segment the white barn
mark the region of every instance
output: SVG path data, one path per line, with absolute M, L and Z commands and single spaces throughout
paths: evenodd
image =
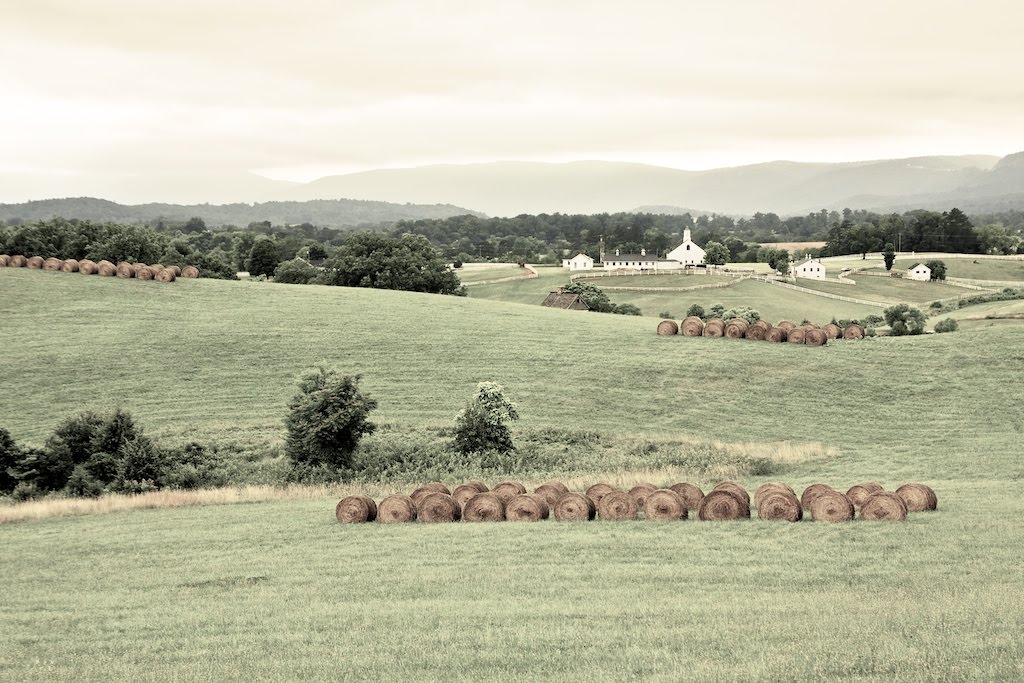
M 907 278 L 912 280 L 921 281 L 931 281 L 931 272 L 930 268 L 922 263 L 918 263 L 907 270 Z
M 705 260 L 705 251 L 691 240 L 691 230 L 685 229 L 683 235 L 683 243 L 671 251 L 666 256 L 666 260 L 672 261 L 676 261 L 685 265 L 695 265 L 704 264 Z
M 570 259 L 563 259 L 562 263 L 562 267 L 571 271 L 584 270 L 590 270 L 594 268 L 594 260 L 586 254 L 580 253 Z
M 793 266 L 792 274 L 796 278 L 820 279 L 824 280 L 826 277 L 826 269 L 817 259 L 807 258 Z
M 607 255 L 604 260 L 604 269 L 609 270 L 637 270 L 639 271 L 655 269 L 657 260 L 656 256 L 652 255 L 648 255 L 645 249 L 641 249 L 640 254 L 621 254 L 617 249 L 614 255 Z

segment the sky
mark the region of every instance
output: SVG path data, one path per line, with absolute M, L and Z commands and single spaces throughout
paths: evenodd
M 588 0 L 527 1 L 270 0 L 0 0 L 0 202 L 130 187 L 144 195 L 158 178 L 172 186 L 183 177 L 225 179 L 253 174 L 301 183 L 326 175 L 380 168 L 503 160 L 566 161 L 588 159 L 632 161 L 692 170 L 776 160 L 843 161 L 939 154 L 1007 154 L 1024 149 L 1024 4 L 1016 0 L 860 0 L 856 3 L 797 0 L 646 1 Z

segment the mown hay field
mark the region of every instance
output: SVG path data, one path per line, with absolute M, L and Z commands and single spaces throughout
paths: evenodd
M 796 281 L 797 285 L 813 290 L 844 296 L 889 304 L 908 303 L 919 305 L 940 299 L 954 298 L 960 295 L 968 295 L 978 291 L 947 283 L 935 281 L 927 282 L 914 281 L 906 278 L 880 277 L 868 275 L 853 275 L 849 277 L 856 285 L 847 285 L 834 282 L 817 281 L 801 278 Z
M 1024 595 L 1019 399 L 1024 372 L 1018 325 L 937 335 L 834 342 L 817 349 L 714 339 L 657 337 L 649 319 L 566 312 L 500 302 L 369 290 L 194 280 L 169 288 L 50 273 L 0 270 L 2 333 L 0 419 L 18 440 L 39 443 L 60 419 L 84 409 L 122 405 L 161 440 L 241 441 L 256 448 L 281 442 L 283 414 L 300 370 L 316 362 L 365 375 L 364 387 L 381 402 L 375 417 L 397 432 L 448 425 L 480 380 L 502 382 L 523 416 L 516 430 L 581 429 L 638 445 L 625 461 L 638 470 L 646 457 L 673 466 L 659 439 L 821 443 L 827 455 L 776 461 L 770 474 L 741 478 L 748 490 L 775 478 L 799 487 L 821 480 L 840 486 L 876 479 L 888 488 L 908 480 L 933 486 L 943 504 L 904 523 L 563 523 L 479 525 L 338 525 L 333 518 L 338 492 L 308 499 L 121 512 L 0 525 L 0 568 L 6 579 L 0 677 L 12 680 L 106 680 L 399 679 L 444 680 L 589 678 L 812 680 L 1020 679 L 1024 674 Z M 669 470 L 622 472 L 616 486 L 632 480 L 673 483 Z

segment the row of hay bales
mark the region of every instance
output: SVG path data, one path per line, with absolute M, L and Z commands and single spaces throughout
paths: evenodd
M 388 495 L 378 503 L 368 496 L 356 495 L 345 497 L 336 506 L 336 519 L 342 523 L 475 522 L 540 521 L 552 518 L 559 521 L 634 520 L 674 521 L 687 520 L 692 512 L 701 522 L 751 519 L 751 496 L 741 485 L 731 481 L 721 482 L 706 494 L 696 485 L 684 481 L 663 489 L 644 482 L 624 491 L 605 483 L 594 484 L 584 492 L 572 492 L 561 482 L 544 483 L 529 494 L 522 482 L 504 481 L 489 489 L 483 481 L 469 481 L 451 489 L 439 482 L 427 484 L 407 494 Z M 844 494 L 825 484 L 812 484 L 798 497 L 790 485 L 778 482 L 762 484 L 754 493 L 753 504 L 761 520 L 795 522 L 803 520 L 805 510 L 813 520 L 835 522 L 852 520 L 857 510 L 863 520 L 906 520 L 908 512 L 936 509 L 937 499 L 933 490 L 924 484 L 906 484 L 891 493 L 875 482 L 855 485 Z
M 832 322 L 823 326 L 812 323 L 798 325 L 788 320 L 782 320 L 775 326 L 761 319 L 751 323 L 742 318 L 733 318 L 727 322 L 720 318 L 714 318 L 707 321 L 695 316 L 690 316 L 677 324 L 674 320 L 662 320 L 657 326 L 657 334 L 661 336 L 720 337 L 735 339 L 746 339 L 779 343 L 784 342 L 817 346 L 824 346 L 829 340 L 838 338 L 851 339 L 862 339 L 865 335 L 865 329 L 857 323 L 851 323 L 842 328 Z
M 80 260 L 34 257 L 0 255 L 0 267 L 28 268 L 49 271 L 59 271 L 89 275 L 95 274 L 110 277 L 114 276 L 125 279 L 132 278 L 143 280 L 154 280 L 162 282 L 174 282 L 178 277 L 191 278 L 199 278 L 200 270 L 194 266 L 181 267 L 177 266 L 164 266 L 160 264 L 150 264 L 121 262 L 117 264 L 104 260 L 97 262 L 87 259 Z

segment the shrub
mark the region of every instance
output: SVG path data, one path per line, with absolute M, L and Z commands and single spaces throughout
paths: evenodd
M 642 315 L 641 309 L 635 305 L 626 303 L 627 304 L 620 304 L 614 305 L 611 312 L 615 314 L 623 315 L 640 316 Z
M 76 465 L 85 463 L 96 450 L 102 450 L 104 446 L 99 443 L 101 434 L 108 421 L 98 414 L 90 411 L 86 411 L 76 416 L 68 418 L 59 423 L 47 440 L 45 446 L 47 450 L 66 456 Z
M 725 309 L 724 305 L 720 303 L 716 303 L 711 306 L 708 312 L 709 318 L 724 318 L 725 313 Z
M 740 318 L 745 319 L 748 323 L 752 323 L 760 319 L 760 315 L 758 311 L 745 306 L 732 308 L 724 312 L 722 317 L 727 321 L 736 318 Z
M 7 430 L 0 428 L 0 494 L 10 493 L 16 486 L 18 481 L 14 475 L 13 471 L 21 455 L 21 451 Z
M 671 312 L 666 311 L 664 312 L 659 313 L 659 318 L 664 319 L 674 319 L 674 317 Z
M 24 481 L 18 483 L 11 493 L 12 499 L 18 502 L 23 502 L 44 496 L 44 492 L 37 486 L 33 483 Z
M 942 333 L 953 332 L 959 329 L 957 321 L 951 318 L 947 318 L 935 324 L 935 333 Z
M 78 465 L 73 470 L 66 487 L 67 492 L 75 496 L 84 497 L 98 497 L 103 493 L 104 489 L 103 484 L 93 477 L 87 468 L 83 465 Z
M 904 303 L 885 309 L 884 314 L 885 322 L 891 327 L 890 336 L 914 335 L 921 334 L 924 330 L 926 318 L 920 310 Z
M 297 284 L 309 284 L 316 276 L 319 271 L 306 261 L 300 258 L 296 258 L 280 263 L 275 269 L 273 275 L 275 281 L 280 283 Z
M 178 489 L 191 489 L 224 486 L 231 482 L 226 470 L 223 456 L 214 448 L 209 448 L 193 441 L 181 448 L 166 453 L 166 466 L 162 481 L 163 486 Z
M 694 304 L 689 307 L 686 314 L 686 317 L 698 317 L 702 319 L 706 319 L 705 314 L 705 310 L 700 304 Z
M 130 493 L 140 493 L 157 489 L 163 478 L 166 465 L 164 455 L 161 451 L 153 446 L 152 442 L 145 438 L 141 438 L 122 445 L 119 455 L 115 488 L 121 492 Z
M 56 491 L 64 488 L 75 466 L 68 453 L 34 448 L 22 450 L 13 470 L 17 480 L 22 483 L 31 484 L 41 491 Z
M 515 449 L 507 422 L 516 420 L 519 416 L 515 405 L 505 398 L 502 386 L 491 382 L 483 382 L 478 385 L 476 395 L 459 414 L 456 420 L 453 446 L 459 452 L 465 454 L 486 451 L 496 451 L 500 453 L 507 453 Z
M 343 467 L 350 465 L 352 453 L 363 436 L 373 433 L 377 427 L 368 420 L 369 413 L 377 407 L 377 402 L 361 392 L 358 385 L 362 376 L 339 375 L 336 371 L 321 368 L 303 376 L 299 383 L 300 390 L 289 403 L 289 413 L 286 419 L 286 453 L 294 463 Z

